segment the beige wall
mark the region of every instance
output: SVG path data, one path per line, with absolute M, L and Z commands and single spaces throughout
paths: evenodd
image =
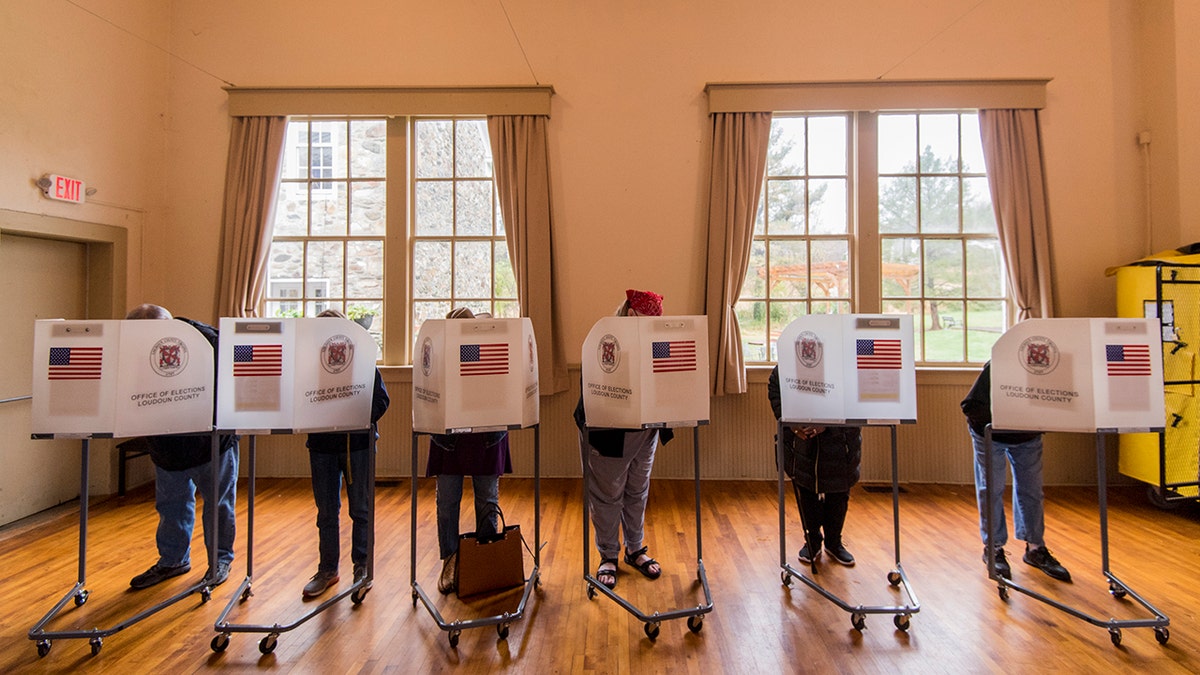
M 1200 239 L 1200 197 L 1190 184 L 1200 164 L 1195 83 L 1200 65 L 1190 51 L 1200 14 L 1193 2 L 1118 0 L 1007 1 L 935 0 L 919 3 L 858 3 L 697 0 L 689 3 L 581 2 L 448 0 L 422 3 L 371 0 L 340 4 L 317 0 L 218 2 L 207 0 L 60 0 L 44 3 L 0 3 L 0 208 L 123 226 L 130 230 L 129 301 L 160 301 L 179 314 L 212 321 L 228 128 L 226 85 L 554 85 L 550 133 L 555 229 L 566 342 L 571 361 L 592 321 L 612 311 L 625 286 L 650 287 L 664 293 L 671 313 L 702 313 L 708 127 L 703 89 L 706 82 L 1051 77 L 1042 117 L 1053 235 L 1053 261 L 1059 313 L 1068 316 L 1109 315 L 1114 308 L 1114 284 L 1102 271 L 1154 249 Z M 78 176 L 100 190 L 85 207 L 50 203 L 31 184 L 46 171 Z M 735 425 L 716 416 L 761 408 L 755 395 L 715 403 L 713 426 L 704 433 L 716 446 L 733 444 L 720 431 Z M 1146 192 L 1137 132 L 1152 131 L 1154 241 L 1146 242 Z M 1086 442 L 1063 460 L 1070 465 L 1092 465 Z M 905 433 L 937 434 L 923 424 Z

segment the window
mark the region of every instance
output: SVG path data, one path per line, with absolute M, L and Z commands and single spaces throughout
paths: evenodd
M 916 361 L 929 365 L 979 363 L 989 358 L 992 344 L 1007 329 L 1011 312 L 983 159 L 977 116 L 973 111 L 774 115 L 765 176 L 748 269 L 737 308 L 746 362 L 776 361 L 775 342 L 788 323 L 804 314 L 850 312 L 914 315 Z
M 383 363 L 407 363 L 412 343 L 425 319 L 443 317 L 452 307 L 460 305 L 506 317 L 519 316 L 515 287 L 496 196 L 486 121 L 481 118 L 448 117 L 334 118 L 290 118 L 269 259 L 266 316 L 313 316 L 327 308 L 339 309 L 366 325 L 380 346 Z

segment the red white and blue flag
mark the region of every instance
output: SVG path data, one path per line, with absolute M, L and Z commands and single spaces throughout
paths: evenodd
M 858 370 L 871 369 L 901 369 L 902 360 L 901 349 L 901 339 L 856 339 L 857 366 Z
M 51 347 L 49 353 L 49 361 L 48 380 L 101 380 L 101 369 L 103 353 L 103 347 L 94 347 Z
M 652 372 L 656 373 L 667 372 L 674 372 L 695 371 L 697 366 L 696 355 L 696 345 L 694 339 L 684 341 L 656 341 L 652 343 Z
M 1107 368 L 1107 375 L 1112 376 L 1151 376 L 1150 346 L 1146 344 L 1137 344 L 1133 345 L 1105 345 Z
M 276 344 L 255 344 L 253 345 L 235 345 L 233 353 L 233 377 L 277 377 L 282 375 L 282 345 Z
M 508 343 L 485 343 L 483 344 L 460 344 L 460 376 L 501 375 L 508 374 L 509 370 Z

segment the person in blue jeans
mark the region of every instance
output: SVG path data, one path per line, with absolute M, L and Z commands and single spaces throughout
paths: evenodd
M 988 545 L 994 549 L 994 574 L 1010 580 L 1012 573 L 1004 551 L 1008 536 L 1003 500 L 1006 461 L 1011 464 L 1013 479 L 1013 512 L 1015 536 L 1026 543 L 1023 562 L 1039 569 L 1054 579 L 1067 582 L 1071 581 L 1070 573 L 1050 552 L 1044 544 L 1043 443 L 1041 432 L 992 433 L 992 475 L 1000 484 L 992 489 L 991 502 L 987 504 L 986 426 L 991 423 L 990 366 L 990 361 L 984 366 L 972 388 L 960 405 L 966 417 L 974 451 L 974 468 L 977 503 L 980 515 L 980 533 L 984 544 L 983 561 L 988 562 Z M 991 533 L 987 531 L 985 515 L 990 507 Z
M 470 476 L 474 495 L 475 531 L 482 537 L 497 534 L 499 503 L 498 499 L 500 474 L 512 472 L 508 435 L 506 431 L 457 434 L 431 434 L 426 476 L 436 476 L 436 500 L 439 552 L 443 564 L 438 583 L 438 590 L 445 595 L 457 590 L 457 555 L 459 543 L 459 525 L 464 476 Z M 474 314 L 469 308 L 459 307 L 448 313 L 447 319 L 491 318 L 489 313 Z
M 352 521 L 351 556 L 354 584 L 367 577 L 368 542 L 371 524 L 369 518 L 372 496 L 369 486 L 370 460 L 370 432 L 378 438 L 377 423 L 389 407 L 390 398 L 377 368 L 374 375 L 371 417 L 371 430 L 353 433 L 310 433 L 306 443 L 309 453 L 314 500 L 317 507 L 317 524 L 319 539 L 319 559 L 318 570 L 303 588 L 302 597 L 306 599 L 319 596 L 339 581 L 341 490 L 344 476 L 349 512 Z M 348 320 L 342 312 L 330 308 L 318 314 L 318 318 L 336 318 Z
M 156 471 L 155 503 L 159 518 L 156 534 L 156 544 L 159 556 L 157 562 L 144 572 L 132 578 L 129 585 L 134 589 L 144 589 L 191 570 L 190 551 L 195 519 L 196 493 L 202 493 L 205 548 L 211 548 L 214 534 L 209 528 L 215 508 L 217 560 L 210 562 L 204 580 L 210 588 L 227 580 L 234 554 L 236 486 L 239 456 L 238 437 L 234 435 L 220 436 L 215 497 L 212 476 L 211 438 L 207 435 L 162 435 L 148 437 L 148 449 Z M 143 304 L 130 311 L 125 318 L 132 320 L 169 320 L 173 318 L 169 311 L 159 305 Z M 216 351 L 218 336 L 216 329 L 202 323 L 178 317 L 201 332 Z

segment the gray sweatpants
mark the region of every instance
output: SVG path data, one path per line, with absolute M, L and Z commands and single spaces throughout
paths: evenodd
M 586 434 L 580 432 L 580 444 L 583 460 L 587 461 L 590 475 L 587 490 L 597 549 L 602 559 L 618 559 L 620 552 L 618 525 L 623 530 L 626 551 L 636 551 L 643 547 L 645 511 L 648 497 L 651 471 L 658 442 L 658 430 L 651 429 L 626 434 L 623 455 L 619 457 L 604 457 L 587 443 Z

